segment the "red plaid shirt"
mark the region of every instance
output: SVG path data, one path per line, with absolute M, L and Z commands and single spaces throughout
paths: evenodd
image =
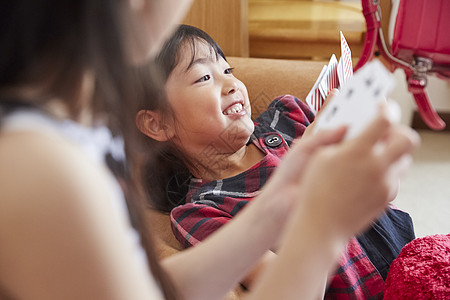
M 255 129 L 251 141 L 266 154 L 261 161 L 248 170 L 233 177 L 209 182 L 199 179 L 191 179 L 186 204 L 175 207 L 171 213 L 172 229 L 177 239 L 186 247 L 193 246 L 200 242 L 233 218 L 243 207 L 257 195 L 279 163 L 282 156 L 287 152 L 292 141 L 303 134 L 306 127 L 313 121 L 314 117 L 308 106 L 298 99 L 289 95 L 285 95 L 274 100 L 269 106 L 255 121 Z M 325 299 L 383 299 L 384 280 L 355 237 L 349 243 L 339 262 L 339 267 L 325 295 Z M 408 225 L 405 230 L 405 241 L 390 243 L 396 245 L 392 260 L 400 251 L 402 246 L 410 240 Z M 360 239 L 363 243 L 372 249 L 386 246 Z M 388 228 L 386 235 L 397 235 L 391 230 L 391 218 L 386 226 L 383 222 L 381 228 Z M 377 260 L 381 255 L 383 262 L 379 265 L 389 265 L 392 261 L 390 257 L 385 263 L 384 254 L 374 253 Z M 401 215 L 399 223 L 404 222 Z

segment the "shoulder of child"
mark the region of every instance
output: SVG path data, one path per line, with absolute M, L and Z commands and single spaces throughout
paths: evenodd
M 278 97 L 271 102 L 268 107 L 269 111 L 271 109 L 281 110 L 279 111 L 286 112 L 302 110 L 305 114 L 312 114 L 312 118 L 314 116 L 311 111 L 308 105 L 303 101 L 297 97 L 289 94 L 287 94 Z
M 304 125 L 307 126 L 314 120 L 314 114 L 311 110 L 307 104 L 298 98 L 292 95 L 287 94 L 278 97 L 271 102 L 268 107 L 266 111 L 261 114 L 256 120 L 256 122 L 260 122 L 263 119 L 268 117 L 272 118 L 273 117 L 278 118 L 277 115 L 281 115 L 285 118 Z
M 301 101 L 296 97 L 295 96 L 288 94 L 283 95 L 279 96 L 273 100 L 272 101 L 269 105 L 269 108 L 274 107 L 279 107 L 293 102 L 294 103 L 298 102 L 296 101 Z

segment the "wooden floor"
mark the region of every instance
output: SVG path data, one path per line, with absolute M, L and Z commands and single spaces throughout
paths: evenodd
M 250 0 L 248 13 L 249 23 L 249 52 L 251 57 L 259 57 L 328 60 L 333 53 L 340 58 L 340 38 L 339 31 L 343 32 L 351 49 L 354 58 L 360 54 L 364 38 L 365 28 L 365 22 L 362 14 L 360 1 L 314 1 Z

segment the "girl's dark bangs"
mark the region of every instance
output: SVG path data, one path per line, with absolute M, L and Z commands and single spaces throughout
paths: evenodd
M 210 51 L 210 53 L 215 55 L 215 59 L 218 60 L 220 56 L 221 57 L 226 61 L 227 61 L 224 54 L 219 46 L 212 40 L 206 39 L 202 37 L 191 35 L 186 37 L 184 42 L 189 44 L 189 45 L 191 49 L 192 56 L 189 64 L 187 68 L 188 69 L 190 68 L 195 60 L 196 56 L 196 44 L 199 43 L 204 43 L 209 47 Z M 177 60 L 179 60 L 179 55 L 181 47 L 178 50 L 177 56 Z

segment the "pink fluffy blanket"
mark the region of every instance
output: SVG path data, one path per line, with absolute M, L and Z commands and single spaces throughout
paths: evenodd
M 403 248 L 401 252 L 391 265 L 386 281 L 385 299 L 450 299 L 450 234 L 445 235 L 433 235 L 415 239 L 405 246 Z

